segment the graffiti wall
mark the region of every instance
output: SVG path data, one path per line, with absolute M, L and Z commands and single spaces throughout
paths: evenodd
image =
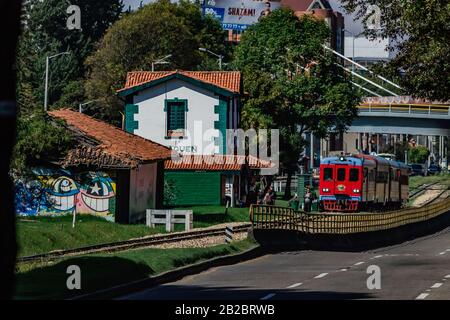
M 71 173 L 70 171 L 59 169 L 38 168 L 33 170 L 32 177 L 20 178 L 15 181 L 16 191 L 15 202 L 17 215 L 33 216 L 40 215 L 59 215 L 72 214 L 74 211 L 78 214 L 91 214 L 105 217 L 113 220 L 114 218 L 116 199 L 116 184 L 111 176 L 104 172 L 93 172 Z

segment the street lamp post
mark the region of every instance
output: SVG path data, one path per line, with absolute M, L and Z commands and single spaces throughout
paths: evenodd
M 44 103 L 44 111 L 47 112 L 48 110 L 48 85 L 49 69 L 49 65 L 50 59 L 54 58 L 61 55 L 68 54 L 70 53 L 66 51 L 66 52 L 59 53 L 51 56 L 46 56 L 46 65 L 45 80 L 45 84 Z
M 219 70 L 222 70 L 222 61 L 224 57 L 223 55 L 217 54 L 205 48 L 199 48 L 200 51 L 209 53 L 209 54 L 213 55 L 218 58 L 219 68 Z

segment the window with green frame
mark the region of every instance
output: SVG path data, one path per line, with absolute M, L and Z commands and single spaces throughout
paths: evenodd
M 172 100 L 165 100 L 165 109 L 167 116 L 166 118 L 167 134 L 168 137 L 180 137 L 184 136 L 184 131 L 186 127 L 186 118 L 187 104 L 187 100 L 174 99 Z

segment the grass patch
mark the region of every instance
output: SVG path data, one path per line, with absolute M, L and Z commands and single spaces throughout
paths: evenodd
M 55 264 L 43 266 L 22 265 L 16 275 L 17 283 L 15 299 L 61 299 L 83 294 L 129 282 L 142 279 L 184 266 L 216 257 L 242 252 L 256 245 L 250 239 L 229 244 L 225 244 L 207 248 L 159 249 L 143 249 L 111 254 L 96 254 L 62 260 Z M 78 265 L 81 270 L 81 290 L 67 290 L 66 283 L 68 275 L 66 271 L 69 265 Z
M 450 174 L 448 173 L 441 173 L 441 174 L 426 176 L 427 177 L 417 176 L 413 176 L 409 178 L 409 187 L 411 191 L 415 191 L 414 190 L 419 188 L 420 186 L 424 184 L 428 184 L 438 182 L 443 185 L 450 186 Z
M 44 253 L 55 250 L 60 250 L 118 241 L 164 232 L 164 226 L 157 226 L 157 228 L 149 228 L 144 225 L 123 225 L 107 221 L 101 218 L 88 215 L 77 216 L 76 228 L 72 228 L 72 216 L 52 217 L 29 217 L 25 218 L 21 217 L 17 217 L 17 239 L 19 246 L 18 256 L 26 256 Z
M 56 250 L 64 250 L 93 245 L 126 240 L 133 238 L 137 238 L 158 233 L 165 233 L 165 225 L 157 225 L 156 228 L 149 228 L 143 224 L 127 225 L 110 222 L 102 218 L 89 215 L 81 215 L 77 217 L 75 228 L 72 228 L 72 216 L 50 217 L 18 217 L 16 221 L 17 229 L 17 239 L 19 246 L 18 257 L 45 253 Z M 249 221 L 249 208 L 229 208 L 225 215 L 225 206 L 198 206 L 196 207 L 182 208 L 194 211 L 194 228 L 207 227 L 222 223 L 233 222 L 245 222 Z M 184 231 L 184 225 L 178 224 L 175 227 L 175 231 Z

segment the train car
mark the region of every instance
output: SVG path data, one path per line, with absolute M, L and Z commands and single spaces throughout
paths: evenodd
M 401 162 L 397 161 L 390 161 L 391 166 L 392 170 L 392 175 L 393 179 L 391 180 L 390 199 L 389 199 L 391 204 L 394 204 L 394 207 L 400 207 L 408 201 L 409 197 L 409 167 L 405 164 Z
M 334 157 L 326 158 L 321 161 L 320 171 L 319 194 L 320 210 L 330 212 L 357 212 L 362 210 L 366 210 L 401 207 L 408 199 L 408 167 L 401 162 L 389 160 L 375 156 L 357 154 L 359 155 Z
M 375 175 L 375 193 L 374 198 L 370 201 L 364 204 L 365 207 L 369 206 L 373 207 L 387 204 L 389 200 L 389 175 L 390 165 L 389 161 L 384 158 L 378 157 L 376 156 L 359 154 L 354 156 L 355 157 L 369 161 L 369 160 L 375 162 L 375 168 L 373 168 Z
M 369 159 L 353 157 L 340 157 L 336 157 L 326 158 L 321 161 L 320 172 L 319 192 L 320 210 L 333 212 L 337 211 L 344 212 L 352 212 L 359 211 L 363 203 L 375 198 L 376 191 L 375 178 L 374 174 L 376 166 L 376 162 Z M 372 171 L 372 182 L 364 177 L 369 175 L 369 171 Z

